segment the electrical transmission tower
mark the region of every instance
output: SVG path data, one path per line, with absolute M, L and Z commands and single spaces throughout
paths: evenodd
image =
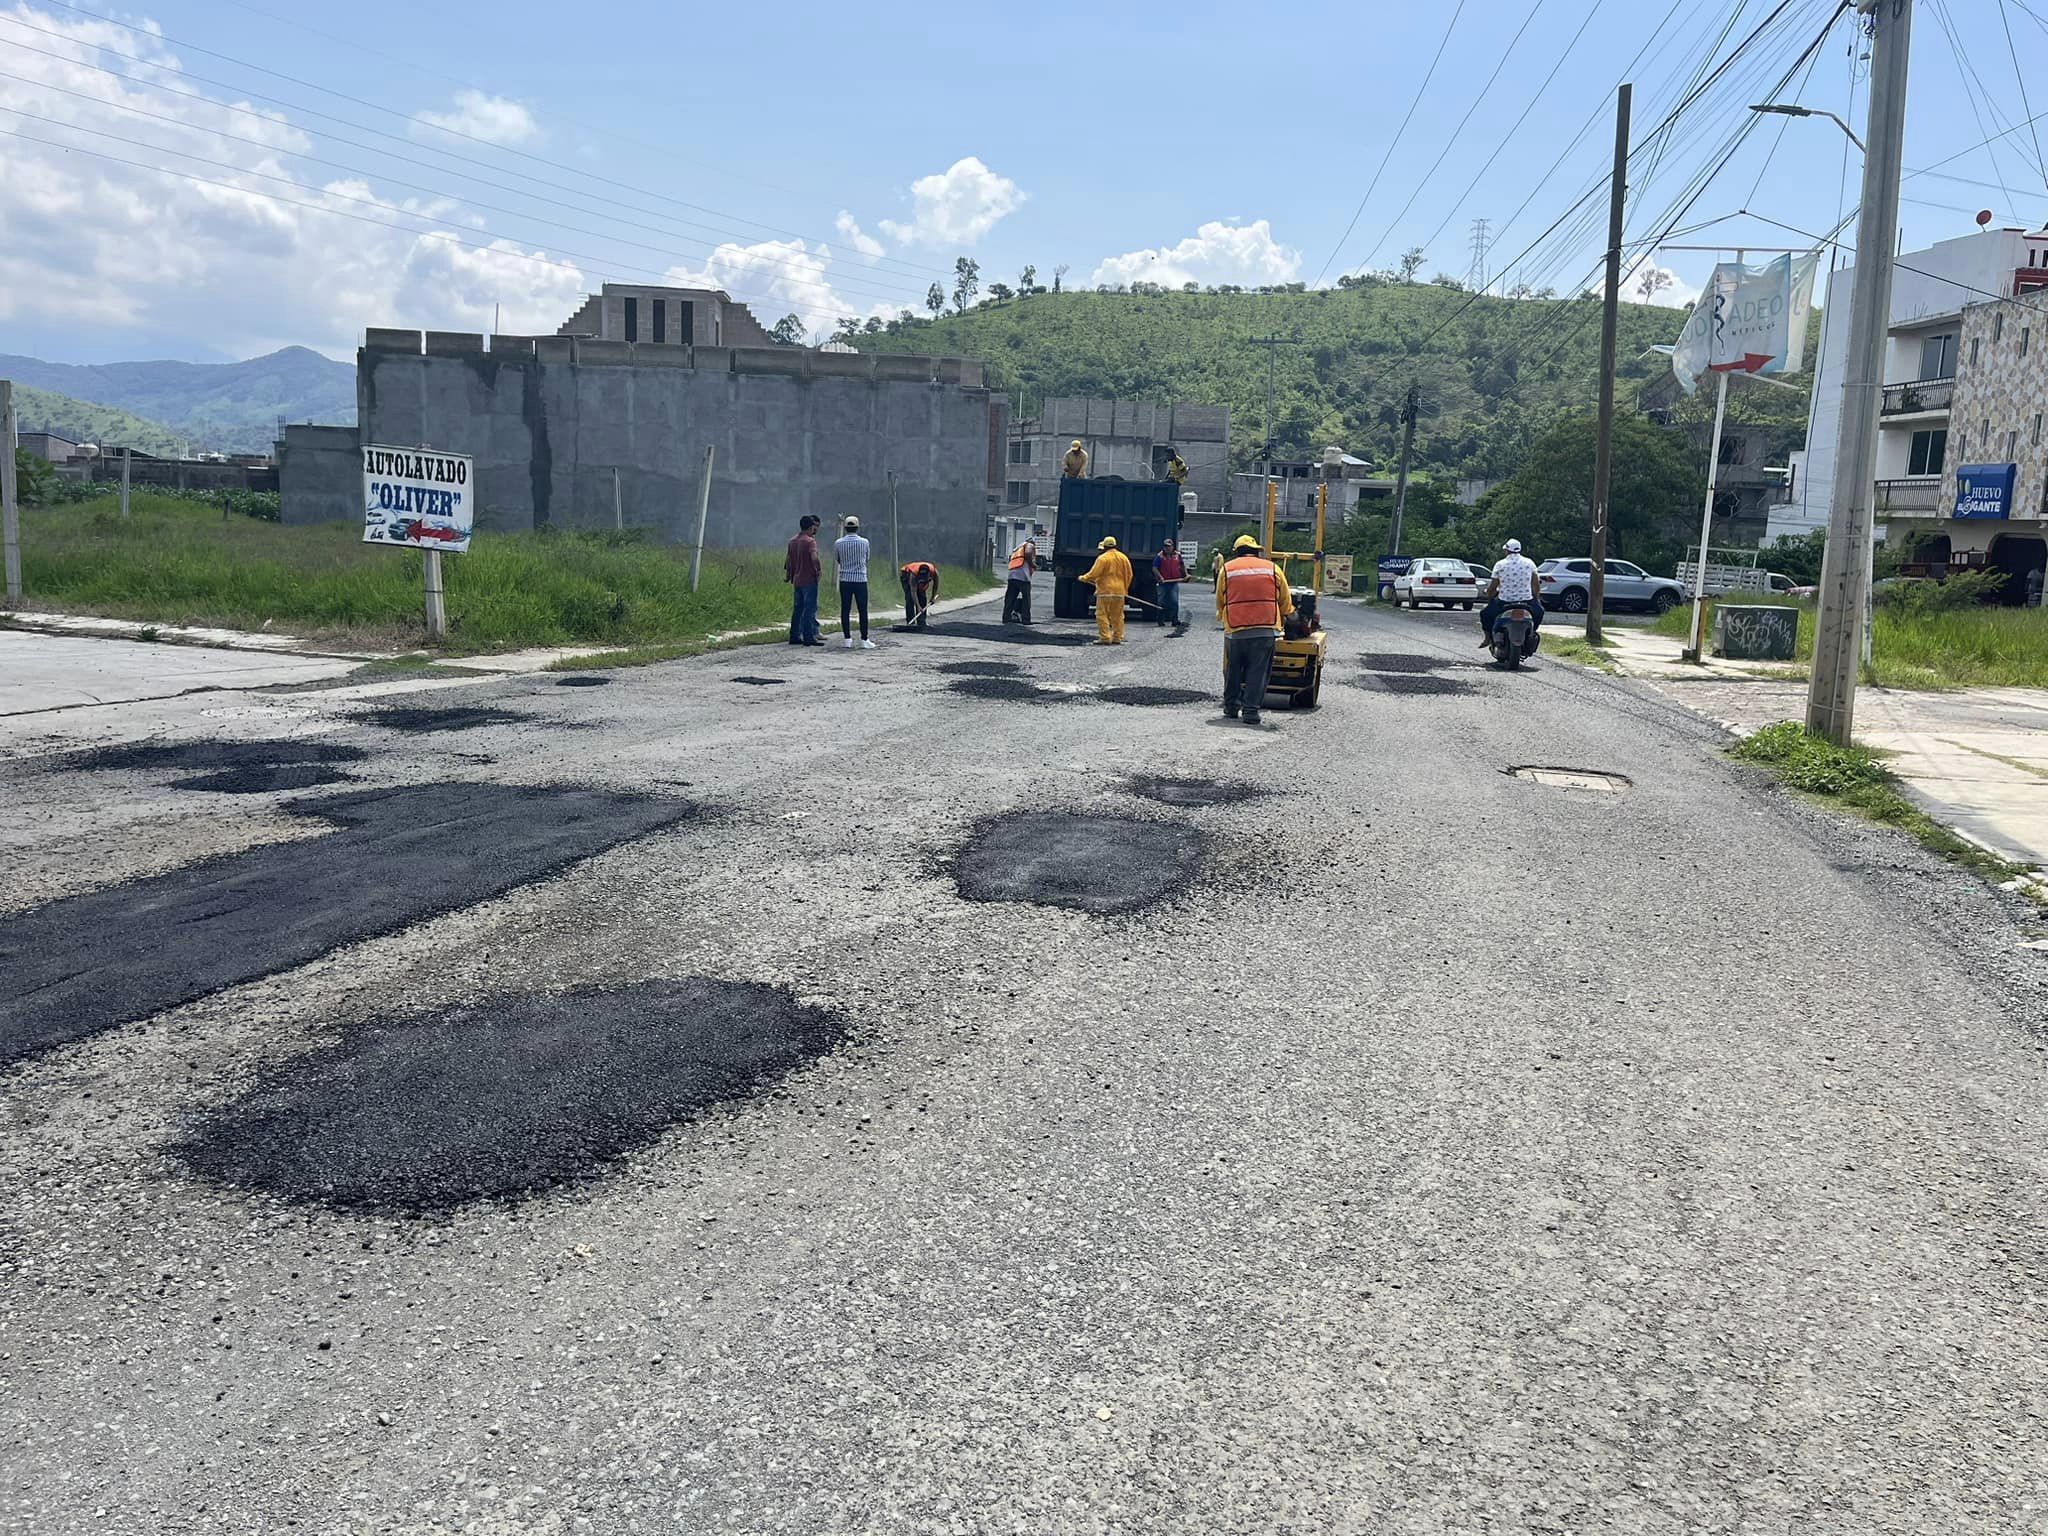
M 1476 292 L 1484 289 L 1488 284 L 1487 255 L 1490 244 L 1489 227 L 1490 221 L 1485 218 L 1475 218 L 1472 223 L 1471 239 L 1472 258 L 1468 278 L 1468 286 Z

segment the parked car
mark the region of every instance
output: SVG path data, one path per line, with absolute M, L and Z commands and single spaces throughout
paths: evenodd
M 1478 596 L 1483 597 L 1492 580 L 1492 571 L 1490 567 L 1472 562 L 1463 562 L 1472 573 L 1476 582 Z
M 1394 602 L 1398 605 L 1404 602 L 1411 608 L 1419 608 L 1424 602 L 1439 603 L 1446 608 L 1458 605 L 1471 609 L 1479 590 L 1467 563 L 1458 559 L 1425 557 L 1413 560 L 1407 570 L 1395 578 L 1393 585 Z
M 1661 614 L 1688 598 L 1687 588 L 1675 580 L 1653 576 L 1625 560 L 1605 560 L 1605 607 L 1616 609 L 1636 609 Z M 1583 614 L 1590 605 L 1590 559 L 1550 559 L 1538 565 L 1539 595 L 1547 609 Z

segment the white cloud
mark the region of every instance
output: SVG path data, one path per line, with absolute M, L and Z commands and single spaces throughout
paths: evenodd
M 1200 226 L 1196 233 L 1173 246 L 1134 251 L 1107 258 L 1096 267 L 1091 280 L 1098 285 L 1143 281 L 1177 288 L 1191 281 L 1206 285 L 1233 284 L 1243 286 L 1271 285 L 1297 281 L 1301 266 L 1301 252 L 1277 243 L 1265 218 L 1246 224 L 1213 220 Z
M 1623 300 L 1679 309 L 1690 309 L 1703 291 L 1699 285 L 1690 282 L 1673 269 L 1644 261 L 1625 272 L 1621 289 Z M 1646 297 L 1643 285 L 1653 272 L 1662 282 L 1662 286 L 1657 287 L 1652 295 Z M 1604 293 L 1604 278 L 1597 288 Z
M 21 9 L 64 38 L 36 38 L 51 55 L 16 51 L 8 68 L 27 80 L 0 79 L 0 102 L 56 121 L 9 120 L 30 138 L 0 136 L 0 327 L 17 316 L 90 330 L 137 330 L 207 339 L 224 352 L 245 355 L 294 341 L 348 356 L 365 326 L 400 325 L 488 330 L 498 305 L 506 331 L 552 332 L 591 285 L 573 263 L 547 260 L 546 252 L 490 237 L 447 201 L 384 197 L 362 179 L 309 180 L 288 153 L 312 148 L 312 140 L 284 116 L 231 109 L 225 102 L 144 91 L 127 79 L 94 69 L 100 44 L 142 55 L 141 77 L 178 60 L 163 44 L 96 23 L 56 19 Z M 416 229 L 406 212 L 471 226 L 464 235 Z M 86 133 L 88 127 L 146 139 L 165 153 L 153 153 Z M 147 121 L 113 109 L 122 104 L 159 114 Z M 114 162 L 148 160 L 164 170 Z
M 823 339 L 847 317 L 866 319 L 870 314 L 893 317 L 904 304 L 850 300 L 839 294 L 828 279 L 834 253 L 827 244 L 812 248 L 802 238 L 741 245 L 730 243 L 719 245 L 702 267 L 672 266 L 661 281 L 681 286 L 722 289 L 745 303 L 763 326 L 772 328 L 783 315 L 794 312 L 802 319 L 808 338 Z
M 493 96 L 475 89 L 465 89 L 457 93 L 453 110 L 445 112 L 422 112 L 414 119 L 416 123 L 464 134 L 496 145 L 509 146 L 525 143 L 538 135 L 537 123 L 527 106 L 508 98 Z
M 865 233 L 850 212 L 842 209 L 838 214 L 835 227 L 837 231 L 860 254 L 871 262 L 881 257 L 886 249 L 880 241 Z
M 880 229 L 899 245 L 971 246 L 1026 200 L 1026 194 L 1011 180 L 995 173 L 974 156 L 958 160 L 944 172 L 921 177 L 911 185 L 915 213 L 908 224 L 886 219 L 879 222 Z

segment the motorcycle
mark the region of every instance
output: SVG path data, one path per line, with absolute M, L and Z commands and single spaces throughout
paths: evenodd
M 1491 635 L 1491 650 L 1497 664 L 1510 670 L 1518 669 L 1524 659 L 1535 654 L 1538 648 L 1539 638 L 1534 616 L 1527 607 L 1512 605 L 1502 611 L 1495 620 Z

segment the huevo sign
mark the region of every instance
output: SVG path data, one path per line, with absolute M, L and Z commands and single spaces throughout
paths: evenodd
M 470 457 L 425 449 L 370 445 L 362 448 L 365 516 L 364 541 L 449 552 L 467 552 L 474 522 L 473 465 Z
M 2017 465 L 2011 463 L 1960 465 L 1957 470 L 1957 497 L 1953 514 L 1956 519 L 2001 520 L 2009 518 Z
M 1810 253 L 1796 257 L 1787 254 L 1757 267 L 1733 262 L 1717 264 L 1672 353 L 1673 373 L 1688 394 L 1708 372 L 1766 374 L 1798 371 L 1803 365 L 1803 350 L 1818 254 Z

